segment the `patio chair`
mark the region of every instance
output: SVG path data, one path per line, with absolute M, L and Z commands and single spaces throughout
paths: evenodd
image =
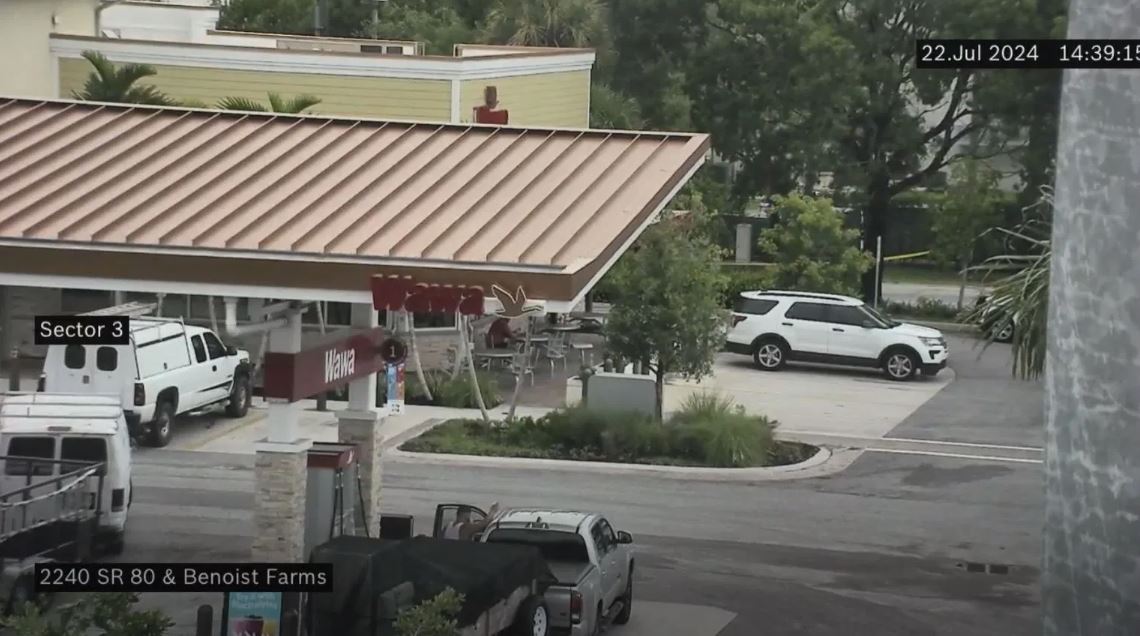
M 559 360 L 563 363 L 564 372 L 568 367 L 565 333 L 557 333 L 551 336 L 544 349 L 543 354 L 550 364 L 552 377 L 554 373 L 555 362 Z
M 512 359 L 510 365 L 510 370 L 513 375 L 525 377 L 529 374 L 530 380 L 530 385 L 534 387 L 534 365 L 527 355 L 518 352 Z

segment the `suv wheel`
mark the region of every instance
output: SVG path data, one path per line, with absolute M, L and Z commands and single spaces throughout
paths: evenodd
M 771 371 L 776 371 L 782 369 L 786 364 L 788 356 L 788 349 L 783 343 L 777 340 L 771 339 L 761 341 L 754 347 L 753 356 L 755 365 L 762 370 Z
M 905 381 L 913 379 L 918 373 L 920 369 L 920 361 L 914 353 L 908 350 L 901 349 L 897 349 L 887 353 L 884 359 L 883 368 L 889 378 L 896 381 Z

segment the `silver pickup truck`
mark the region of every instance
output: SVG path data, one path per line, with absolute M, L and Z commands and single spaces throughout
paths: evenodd
M 604 517 L 596 514 L 558 510 L 528 509 L 510 509 L 502 511 L 489 518 L 485 512 L 475 507 L 462 504 L 445 504 L 437 507 L 433 532 L 439 538 L 449 537 L 448 528 L 460 523 L 472 524 L 478 532 L 461 535 L 480 542 L 521 544 L 538 548 L 558 581 L 545 591 L 545 601 L 549 611 L 550 633 L 575 636 L 594 636 L 611 624 L 622 625 L 629 621 L 632 608 L 635 559 L 632 548 L 632 537 L 628 532 L 616 531 Z

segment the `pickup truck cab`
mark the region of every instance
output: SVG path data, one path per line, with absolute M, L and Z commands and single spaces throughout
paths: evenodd
M 151 446 L 162 447 L 171 442 L 174 420 L 177 415 L 223 406 L 230 417 L 245 417 L 251 402 L 251 369 L 249 353 L 226 345 L 209 329 L 185 324 L 181 319 L 133 316 L 130 320 L 130 343 L 123 345 L 52 345 L 48 348 L 39 390 L 49 392 L 109 394 L 119 395 L 133 437 L 143 437 Z
M 433 532 L 436 538 L 444 537 L 449 526 L 464 517 L 481 529 L 471 537 L 475 541 L 533 546 L 539 549 L 557 580 L 544 594 L 549 614 L 551 633 L 575 636 L 594 636 L 610 624 L 622 625 L 628 622 L 632 611 L 634 566 L 633 539 L 629 532 L 616 531 L 607 519 L 597 514 L 572 511 L 535 509 L 507 509 L 491 517 L 477 507 L 461 504 L 445 504 L 437 507 Z

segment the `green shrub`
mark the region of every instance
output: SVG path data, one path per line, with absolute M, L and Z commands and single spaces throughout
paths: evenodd
M 805 445 L 803 451 L 786 448 L 773 440 L 774 423 L 762 416 L 749 415 L 731 400 L 714 394 L 696 394 L 689 398 L 678 413 L 665 424 L 656 423 L 649 415 L 636 412 L 595 411 L 580 406 L 557 410 L 538 418 L 523 417 L 489 426 L 481 420 L 456 420 L 447 422 L 404 444 L 402 448 L 408 451 L 546 458 L 633 463 L 665 463 L 727 467 L 746 467 L 799 461 L 815 450 Z
M 885 301 L 881 309 L 887 314 L 893 316 L 952 321 L 958 319 L 959 313 L 956 308 L 939 300 L 920 296 L 915 303 L 905 302 Z
M 745 467 L 765 464 L 774 442 L 773 433 L 774 423 L 762 416 L 749 415 L 729 397 L 713 393 L 694 393 L 689 396 L 670 420 L 673 455 L 695 460 L 707 465 L 721 467 Z
M 455 408 L 478 408 L 471 385 L 469 374 L 465 370 L 453 379 L 447 371 L 434 370 L 423 373 L 433 396 L 432 404 Z M 503 395 L 495 378 L 487 372 L 477 371 L 476 377 L 485 405 L 490 408 L 503 403 Z M 409 373 L 406 380 L 405 399 L 412 403 L 426 401 L 426 394 L 417 374 Z
M 728 270 L 729 280 L 724 292 L 722 307 L 731 309 L 735 300 L 741 292 L 767 289 L 771 287 L 773 274 L 769 267 L 749 267 L 747 268 L 732 268 Z

